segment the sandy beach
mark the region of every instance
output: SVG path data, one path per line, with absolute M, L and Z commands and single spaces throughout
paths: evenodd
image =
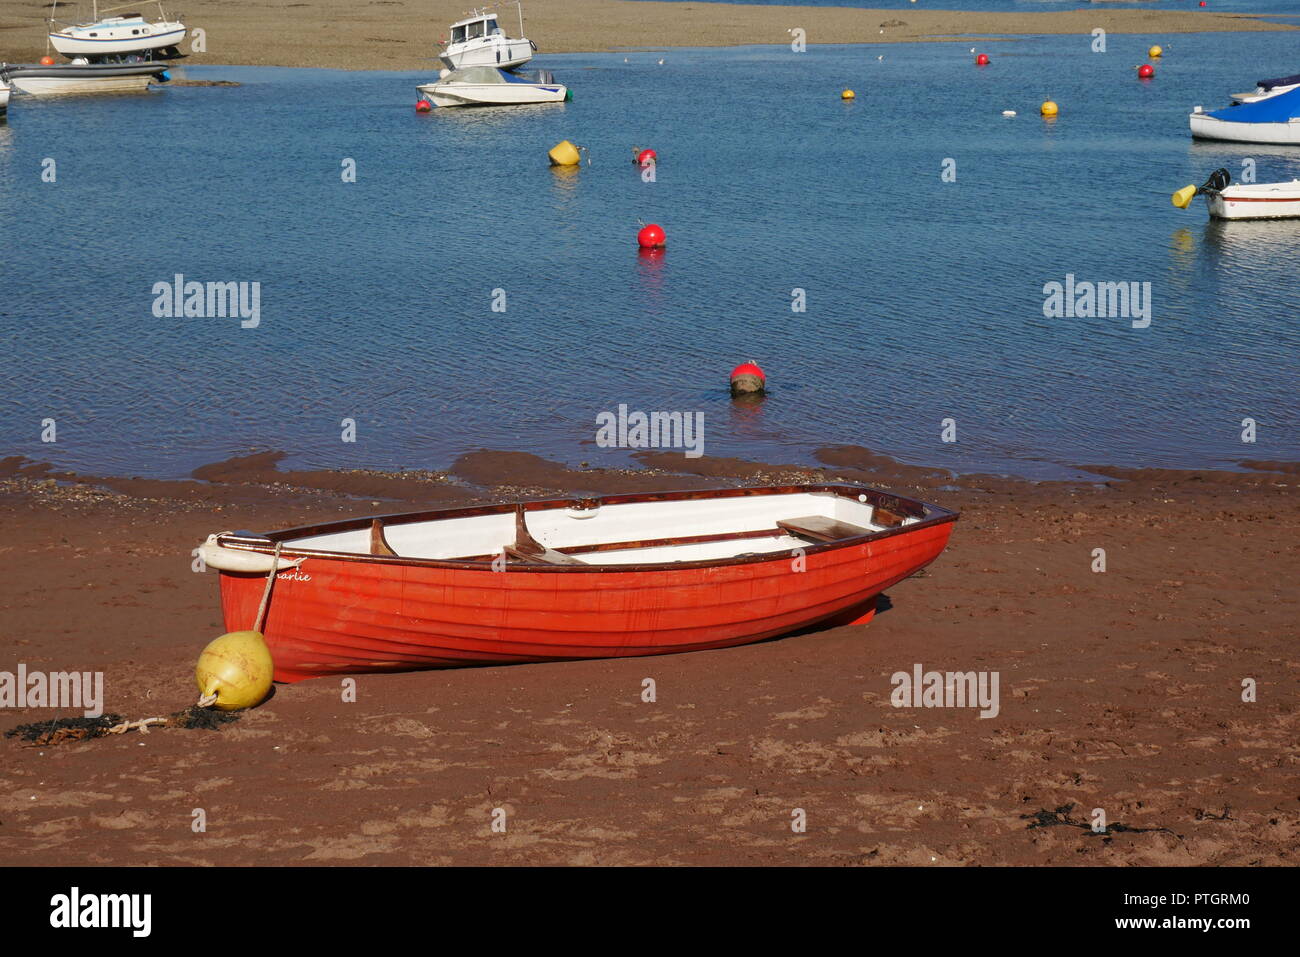
M 442 473 L 279 472 L 273 453 L 213 464 L 183 482 L 78 476 L 17 458 L 0 461 L 0 517 L 7 532 L 0 554 L 7 655 L 0 667 L 104 670 L 107 709 L 133 718 L 172 712 L 194 701 L 193 660 L 222 629 L 215 574 L 192 573 L 190 550 L 215 529 L 280 527 L 338 516 L 554 494 L 824 479 L 867 482 L 964 510 L 948 551 L 922 575 L 895 586 L 876 621 L 721 651 L 662 657 L 413 673 L 359 678 L 357 702 L 345 703 L 334 678 L 278 687 L 271 700 L 220 731 L 167 730 L 36 748 L 0 737 L 0 864 L 1040 864 L 1295 864 L 1300 672 L 1294 649 L 1297 506 L 1294 464 L 1254 461 L 1237 473 L 1101 470 L 1095 484 L 1036 484 L 905 466 L 856 446 L 820 449 L 817 465 L 797 467 L 647 453 L 641 471 L 576 471 L 522 453 L 474 452 Z M 1001 714 L 891 707 L 889 675 L 918 663 L 929 669 L 993 669 L 1002 674 Z M 1129 830 L 1098 836 L 1079 826 L 1097 806 Z M 4 710 L 5 729 L 52 712 Z M 488 815 L 499 806 L 510 815 L 507 834 L 492 834 Z M 791 833 L 791 809 L 807 811 L 807 833 Z M 1258 702 L 1242 703 L 1242 679 L 1258 681 Z M 658 682 L 656 703 L 639 699 L 645 676 Z M 205 834 L 190 829 L 195 807 L 208 816 Z M 1104 574 L 1090 567 L 1097 547 L 1109 555 Z
M 1216 31 L 1257 31 L 1294 29 L 1263 18 L 1203 10 L 1169 11 L 1086 9 L 1039 12 L 978 13 L 927 9 L 891 10 L 615 0 L 532 0 L 525 6 L 526 32 L 543 53 L 605 51 L 624 49 L 790 43 L 792 28 L 804 28 L 809 43 L 865 43 L 960 39 L 971 36 L 1004 37 L 1038 34 L 1088 34 L 1097 27 L 1116 34 L 1162 35 Z M 279 4 L 233 0 L 184 7 L 186 25 L 206 30 L 207 51 L 188 61 L 194 64 L 229 64 L 385 70 L 426 69 L 449 25 L 470 6 L 462 0 L 364 0 L 332 0 Z M 0 16 L 0 62 L 34 62 L 44 53 L 46 5 L 42 0 L 16 0 Z M 509 33 L 518 32 L 512 7 L 501 21 Z

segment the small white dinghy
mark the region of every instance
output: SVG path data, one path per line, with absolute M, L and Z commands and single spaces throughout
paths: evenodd
M 1231 184 L 1230 174 L 1226 168 L 1220 168 L 1200 187 L 1188 186 L 1172 195 L 1173 205 L 1186 209 L 1195 195 L 1205 196 L 1210 217 L 1227 220 L 1246 220 L 1300 218 L 1300 180 L 1275 183 Z
M 417 86 L 420 95 L 440 107 L 467 106 L 524 105 L 562 102 L 572 97 L 566 86 L 555 82 L 549 71 L 539 71 L 533 75 L 509 73 L 492 67 L 482 66 L 444 72 L 438 82 Z
M 81 23 L 59 26 L 53 18 L 59 4 L 55 1 L 50 20 L 49 42 L 54 49 L 68 58 L 81 57 L 94 58 L 159 51 L 179 55 L 177 47 L 186 37 L 186 27 L 182 22 L 167 19 L 160 0 L 156 0 L 159 20 L 147 21 L 139 12 L 129 12 L 118 15 L 101 17 L 96 2 L 92 5 L 92 20 Z M 106 14 L 122 8 L 108 8 Z
M 444 43 L 440 58 L 447 69 L 455 70 L 476 66 L 490 66 L 502 69 L 513 69 L 528 62 L 536 50 L 536 45 L 523 36 L 522 3 L 515 3 L 519 10 L 520 38 L 507 37 L 499 25 L 497 15 L 484 8 L 475 10 L 470 16 L 451 24 L 449 37 Z

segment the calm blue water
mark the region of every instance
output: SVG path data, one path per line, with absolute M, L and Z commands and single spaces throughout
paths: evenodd
M 663 67 L 647 54 L 549 56 L 540 60 L 575 90 L 573 103 L 541 108 L 412 112 L 417 75 L 249 68 L 191 68 L 190 76 L 239 80 L 240 88 L 172 88 L 148 95 L 14 101 L 0 136 L 0 216 L 7 230 L 0 270 L 0 449 L 101 473 L 171 476 L 246 449 L 284 448 L 297 466 L 442 467 L 464 449 L 507 447 L 600 466 L 625 463 L 625 453 L 594 447 L 595 416 L 606 409 L 704 411 L 705 453 L 794 462 L 822 443 L 859 443 L 913 462 L 1039 476 L 1066 474 L 1077 463 L 1223 467 L 1243 458 L 1298 458 L 1296 273 L 1300 223 L 1211 225 L 1203 208 L 1173 209 L 1171 191 L 1252 156 L 1262 181 L 1300 177 L 1300 149 L 1193 145 L 1186 128 L 1191 105 L 1217 106 L 1261 76 L 1300 71 L 1294 34 L 1112 37 L 1108 54 L 1091 54 L 1086 37 L 989 44 L 993 65 L 977 70 L 964 45 L 669 50 Z M 1072 272 L 1081 280 L 1151 282 L 1155 316 L 1149 329 L 1133 329 L 1128 319 L 1044 319 L 1043 286 Z M 243 330 L 235 318 L 155 318 L 153 284 L 179 273 L 192 280 L 260 282 L 261 326 Z M 733 406 L 725 390 L 728 369 L 751 357 L 767 368 L 773 391 L 760 407 Z M 545 151 L 564 137 L 590 147 L 594 165 L 568 174 L 548 168 Z M 633 243 L 638 219 L 664 224 L 670 245 L 662 259 L 639 258 Z M 643 183 L 630 163 L 632 145 L 655 146 L 662 158 L 656 183 Z M 1168 49 L 1153 83 L 1138 82 L 1131 69 L 1156 38 Z M 1258 445 L 1239 442 L 1242 417 L 1260 421 Z M 1047 95 L 1062 105 L 1054 124 L 1036 115 Z M 959 442 L 940 443 L 940 421 L 956 418 Z M 58 421 L 57 445 L 38 441 L 45 417 Z M 807 289 L 808 312 L 790 311 L 792 288 Z M 358 422 L 356 443 L 339 441 L 345 416 Z M 957 182 L 940 181 L 943 159 L 957 160 Z M 57 161 L 57 183 L 41 181 L 44 158 Z M 357 182 L 341 182 L 343 159 L 356 160 Z M 506 289 L 507 312 L 491 311 L 493 289 Z

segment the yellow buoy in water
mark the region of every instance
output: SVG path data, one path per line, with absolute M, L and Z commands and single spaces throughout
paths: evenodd
M 580 165 L 581 159 L 578 147 L 569 141 L 565 140 L 553 147 L 548 153 L 551 164 L 557 166 L 571 166 Z
M 1154 45 L 1149 48 L 1148 55 L 1151 58 L 1158 58 L 1162 56 L 1163 50 L 1159 45 Z
M 1174 206 L 1181 209 L 1185 209 L 1189 206 L 1197 191 L 1197 187 L 1193 185 L 1189 185 L 1171 194 L 1171 201 Z
M 197 684 L 203 698 L 216 694 L 213 706 L 224 711 L 233 711 L 255 706 L 263 700 L 271 689 L 273 672 L 272 656 L 262 634 L 257 631 L 249 630 L 224 634 L 208 644 L 199 657 L 195 673 Z
M 1042 116 L 1049 117 L 1057 116 L 1058 111 L 1058 106 L 1054 101 L 1048 100 L 1041 105 L 1040 110 Z
M 851 100 L 855 98 L 855 92 L 851 89 L 844 89 L 841 94 L 841 98 L 844 100 Z

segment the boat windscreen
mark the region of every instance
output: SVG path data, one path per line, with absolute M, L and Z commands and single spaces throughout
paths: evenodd
M 1300 84 L 1300 74 L 1258 81 L 1258 86 L 1267 92 L 1279 86 L 1287 86 Z
M 496 68 L 487 66 L 477 66 L 454 70 L 443 78 L 442 82 L 453 83 L 488 84 L 507 83 L 507 79 Z

